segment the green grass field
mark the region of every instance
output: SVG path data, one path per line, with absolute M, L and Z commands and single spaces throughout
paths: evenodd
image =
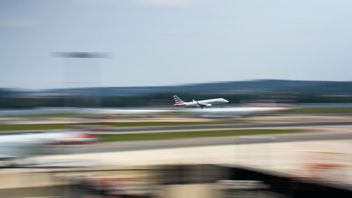
M 247 135 L 261 135 L 276 134 L 293 133 L 304 132 L 303 130 L 291 129 L 255 129 L 251 130 L 225 130 L 203 131 L 195 131 L 177 132 L 155 133 L 151 133 L 129 134 L 119 134 L 97 135 L 104 141 L 137 141 L 156 140 L 179 139 L 189 138 L 212 137 L 238 136 Z
M 0 124 L 0 131 L 15 131 L 36 130 L 44 130 L 63 129 L 67 129 L 75 127 L 77 128 L 82 127 L 92 127 L 90 128 L 99 127 L 138 127 L 159 126 L 167 126 L 188 125 L 209 124 L 219 124 L 224 123 L 226 122 L 212 121 L 210 122 L 126 122 L 104 123 L 98 123 L 82 124 L 76 123 L 78 124 Z
M 157 122 L 114 122 L 106 123 L 100 122 L 102 123 L 80 124 L 81 123 L 73 124 L 0 124 L 0 131 L 15 131 L 38 130 L 44 130 L 63 129 L 67 129 L 76 127 L 81 126 L 85 126 L 94 128 L 95 127 L 137 127 L 160 126 L 166 126 L 189 125 L 213 124 L 234 123 L 242 123 L 245 121 L 241 120 L 236 121 L 234 120 L 214 120 L 216 121 L 198 122 L 161 122 L 163 121 Z M 292 109 L 285 112 L 291 114 L 352 114 L 352 107 L 342 108 L 332 108 L 310 108 Z M 66 114 L 53 114 L 49 117 L 63 117 L 76 116 L 78 115 Z M 29 117 L 33 116 L 34 117 L 40 117 L 44 115 L 28 115 Z
M 75 126 L 74 124 L 1 124 L 0 127 L 0 131 L 16 131 L 35 130 L 49 130 L 60 129 L 64 129 L 71 128 Z
M 106 126 L 115 127 L 135 127 L 152 126 L 168 126 L 187 125 L 193 125 L 212 124 L 219 124 L 230 123 L 229 121 L 218 121 L 219 120 L 215 121 L 197 122 L 123 122 L 107 123 Z M 231 121 L 231 123 L 236 123 L 235 122 L 235 121 Z
M 56 118 L 69 117 L 67 118 L 74 117 L 78 117 L 82 116 L 78 114 L 62 113 L 56 113 L 54 114 L 35 114 L 19 115 L 4 115 L 0 116 L 1 117 L 7 117 L 11 118 L 15 117 L 22 118 L 42 118 L 40 117 L 47 118 Z

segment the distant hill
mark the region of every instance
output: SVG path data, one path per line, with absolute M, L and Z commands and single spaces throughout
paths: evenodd
M 9 89 L 3 88 L 2 90 L 0 87 L 0 97 L 6 97 L 13 96 L 19 93 L 20 93 L 20 92 Z
M 352 82 L 315 81 L 277 80 L 255 80 L 251 81 L 222 82 L 191 84 L 186 85 L 166 86 L 128 87 L 110 87 L 88 88 L 64 89 L 56 89 L 36 91 L 26 90 L 20 90 L 0 89 L 0 108 L 17 108 L 40 107 L 61 107 L 66 106 L 83 107 L 112 107 L 145 106 L 170 106 L 173 102 L 170 96 L 177 94 L 184 100 L 211 98 L 214 97 L 224 97 L 234 103 L 262 100 L 275 100 L 301 102 L 305 103 L 334 102 L 352 102 Z
M 205 83 L 184 85 L 168 86 L 157 86 L 135 87 L 113 87 L 91 88 L 70 89 L 48 90 L 44 91 L 44 93 L 54 93 L 77 92 L 86 92 L 103 96 L 128 96 L 135 95 L 158 94 L 162 93 L 175 94 L 179 93 L 203 95 L 206 94 L 241 94 L 245 93 L 248 94 L 260 92 L 292 93 L 328 94 L 348 95 L 352 95 L 352 82 L 319 81 L 306 81 L 284 80 L 255 80 L 251 81 L 245 81 L 223 82 Z

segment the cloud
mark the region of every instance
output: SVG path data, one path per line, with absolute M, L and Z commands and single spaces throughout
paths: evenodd
M 0 27 L 4 27 L 17 28 L 22 28 L 33 27 L 39 24 L 36 22 L 30 21 L 14 20 L 0 20 Z

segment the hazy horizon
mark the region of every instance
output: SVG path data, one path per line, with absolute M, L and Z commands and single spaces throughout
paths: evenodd
M 245 82 L 266 81 L 285 81 L 306 82 L 352 82 L 352 81 L 341 81 L 321 80 L 305 80 L 285 79 L 247 79 L 249 80 L 220 81 L 197 82 L 191 83 L 172 84 L 158 85 L 150 85 L 152 86 L 147 85 L 143 85 L 137 86 L 139 85 L 133 86 L 92 86 L 72 87 L 63 87 L 43 88 L 30 88 L 10 87 L 0 87 L 0 89 L 5 89 L 23 91 L 42 91 L 53 90 L 68 89 L 72 89 L 99 88 L 132 88 L 155 87 L 171 87 L 184 86 L 201 85 L 206 84 L 227 83 Z

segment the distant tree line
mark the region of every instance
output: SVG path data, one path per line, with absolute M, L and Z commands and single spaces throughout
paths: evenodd
M 170 94 L 161 93 L 159 94 L 152 94 L 128 96 L 96 96 L 92 95 L 84 96 L 66 96 L 44 97 L 24 97 L 4 96 L 0 97 L 0 109 L 19 108 L 48 107 L 140 107 L 145 106 L 149 107 L 156 106 L 173 106 L 174 102 Z M 201 94 L 184 94 L 180 93 L 179 96 L 185 101 L 190 101 L 193 99 L 198 100 L 210 98 L 223 97 L 230 101 L 231 104 L 237 104 L 249 102 L 280 102 L 284 103 L 288 102 L 303 103 L 352 103 L 352 96 L 325 95 L 305 94 Z

